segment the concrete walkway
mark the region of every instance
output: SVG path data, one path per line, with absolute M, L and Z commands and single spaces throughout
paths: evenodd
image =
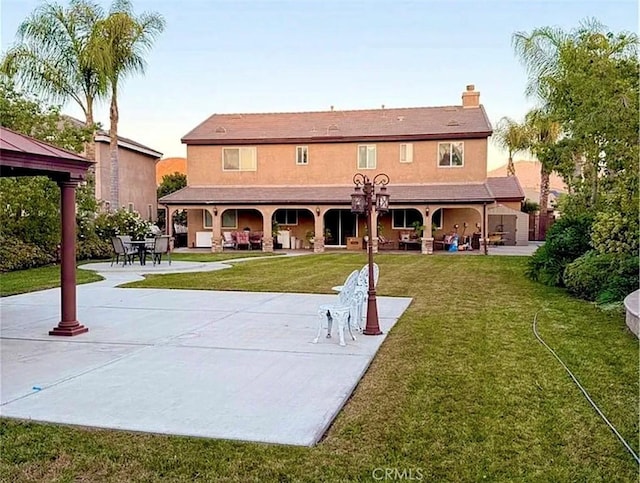
M 46 333 L 58 323 L 60 291 L 55 289 L 1 298 L 1 379 L 0 416 L 124 430 L 311 446 L 321 438 L 358 383 L 387 334 L 411 302 L 409 298 L 378 297 L 382 336 L 357 336 L 356 342 L 347 338 L 347 347 L 339 347 L 336 337 L 311 344 L 317 329 L 317 307 L 336 298 L 332 295 L 115 288 L 123 282 L 140 279 L 142 273 L 228 269 L 229 263 L 172 262 L 171 268 L 164 264 L 112 269 L 108 263 L 82 266 L 97 269 L 106 279 L 100 282 L 78 286 L 78 318 L 90 331 L 74 338 L 50 337 Z

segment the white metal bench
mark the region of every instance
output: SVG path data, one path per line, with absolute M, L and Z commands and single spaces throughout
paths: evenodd
M 319 320 L 318 331 L 313 343 L 317 343 L 323 330 L 325 320 L 327 323 L 327 333 L 326 338 L 331 338 L 331 331 L 334 318 L 337 322 L 340 345 L 345 346 L 344 330 L 346 326 L 353 341 L 356 340 L 351 329 L 351 321 L 355 319 L 355 300 L 354 296 L 359 274 L 359 270 L 354 270 L 347 278 L 340 292 L 337 296 L 337 301 L 332 304 L 327 304 L 321 305 L 318 309 L 318 314 Z
M 364 328 L 368 298 L 369 266 L 367 263 L 359 272 L 358 281 L 354 293 L 354 317 L 351 323 L 358 331 L 362 331 Z M 379 275 L 379 267 L 375 262 L 373 265 L 373 273 L 374 287 L 377 286 Z

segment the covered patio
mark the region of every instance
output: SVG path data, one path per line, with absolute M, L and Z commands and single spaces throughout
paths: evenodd
M 359 240 L 358 245 L 369 239 L 364 217 L 352 214 L 349 208 L 353 185 L 335 186 L 273 186 L 257 187 L 245 186 L 187 187 L 162 198 L 158 201 L 167 211 L 168 220 L 179 210 L 188 210 L 188 248 L 210 248 L 212 252 L 219 252 L 231 245 L 225 245 L 225 233 L 244 231 L 261 235 L 260 250 L 271 252 L 284 241 L 285 249 L 313 248 L 314 252 L 321 253 L 327 248 L 348 248 L 352 240 Z M 384 248 L 405 249 L 409 247 L 430 255 L 447 234 L 455 234 L 470 241 L 467 245 L 470 250 L 472 234 L 476 239 L 473 249 L 478 250 L 487 245 L 489 233 L 489 209 L 502 200 L 519 200 L 523 195 L 516 178 L 498 178 L 479 183 L 400 185 L 389 184 L 390 214 L 376 217 L 371 236 L 374 252 Z

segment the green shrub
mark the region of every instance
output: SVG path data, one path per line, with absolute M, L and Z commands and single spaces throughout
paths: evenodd
M 571 263 L 567 265 L 564 275 L 564 282 L 567 289 L 574 296 L 588 300 L 595 301 L 599 293 L 606 284 L 610 275 L 609 271 L 614 260 L 613 255 L 600 255 L 595 251 L 589 251 Z
M 614 254 L 601 254 L 595 251 L 589 251 L 567 266 L 564 275 L 564 283 L 571 294 L 580 298 L 601 303 L 608 303 L 621 301 L 626 295 L 638 288 L 638 268 L 639 258 L 635 256 L 622 256 Z
M 621 301 L 630 293 L 638 289 L 640 281 L 639 272 L 640 258 L 636 255 L 625 255 L 616 258 L 616 263 L 612 266 L 611 275 L 606 286 L 599 293 L 596 302 L 601 304 Z
M 35 245 L 26 243 L 14 237 L 0 237 L 0 271 L 3 272 L 32 268 L 50 264 L 56 261 L 55 254 L 50 253 Z
M 111 243 L 101 240 L 96 237 L 94 237 L 87 239 L 78 241 L 76 247 L 76 260 L 102 259 L 109 258 L 113 251 Z
M 546 285 L 557 286 L 564 286 L 563 276 L 566 266 L 590 250 L 590 230 L 594 218 L 588 215 L 562 217 L 553 224 L 547 233 L 545 244 L 536 251 L 529 260 L 526 275 L 533 280 L 538 281 Z

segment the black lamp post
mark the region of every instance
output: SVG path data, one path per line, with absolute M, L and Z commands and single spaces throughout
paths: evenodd
M 369 238 L 367 245 L 368 253 L 368 281 L 369 285 L 368 290 L 368 295 L 366 325 L 363 334 L 368 335 L 378 335 L 382 334 L 379 325 L 375 286 L 374 281 L 372 241 L 372 216 L 374 208 L 379 213 L 386 213 L 389 209 L 389 196 L 386 192 L 386 186 L 389 182 L 389 177 L 382 173 L 375 176 L 372 180 L 367 176 L 357 172 L 352 179 L 355 185 L 355 191 L 351 196 L 352 200 L 351 209 L 352 213 L 361 214 L 366 214 L 367 231 Z M 375 186 L 380 186 L 378 194 L 376 191 Z M 373 206 L 373 201 L 375 197 L 375 206 Z

